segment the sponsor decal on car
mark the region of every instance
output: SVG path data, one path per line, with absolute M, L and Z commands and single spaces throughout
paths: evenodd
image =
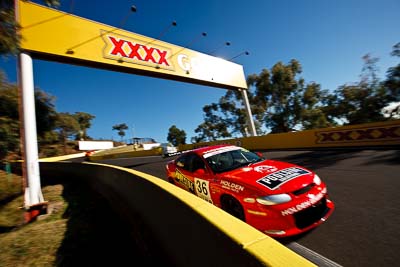
M 311 173 L 310 172 L 304 169 L 297 167 L 292 167 L 284 169 L 274 172 L 256 181 L 269 189 L 273 190 L 280 186 L 281 185 L 297 177 L 307 174 Z
M 230 182 L 225 180 L 221 180 L 220 185 L 221 183 L 221 187 L 235 192 L 237 193 L 244 190 L 244 186 Z
M 262 165 L 254 167 L 254 170 L 258 172 L 263 173 L 267 172 L 269 173 L 277 171 L 277 168 L 274 166 L 265 165 Z
M 195 193 L 197 196 L 210 203 L 213 204 L 210 193 L 209 181 L 197 178 L 194 178 L 195 188 Z
M 175 174 L 175 178 L 177 182 L 186 187 L 190 192 L 194 192 L 194 183 L 186 177 L 178 170 L 176 170 Z
M 315 204 L 321 200 L 324 196 L 326 194 L 327 190 L 325 187 L 323 190 L 316 195 L 314 196 L 310 196 L 310 199 L 287 209 L 281 211 L 282 216 L 285 216 L 293 214 L 309 207 Z

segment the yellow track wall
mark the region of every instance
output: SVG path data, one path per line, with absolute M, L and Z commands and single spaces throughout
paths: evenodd
M 242 138 L 230 139 L 219 141 L 208 142 L 178 146 L 180 151 L 189 150 L 198 147 L 215 144 L 229 144 L 238 145 L 252 150 L 287 149 L 300 149 L 327 148 L 350 147 L 364 147 L 387 146 L 396 146 L 400 145 L 400 120 L 381 122 L 337 127 L 333 128 L 326 128 L 287 133 L 271 134 L 262 136 Z
M 176 266 L 232 266 L 259 266 L 284 267 L 288 266 L 305 267 L 317 266 L 256 229 L 207 202 L 159 178 L 133 170 L 114 166 L 92 163 L 48 162 L 43 160 L 40 165 L 42 179 L 69 179 L 79 183 L 89 183 L 93 189 L 107 199 L 115 211 L 134 227 L 139 223 L 145 232 L 150 230 L 152 239 L 150 243 L 157 244 L 155 254 L 164 256 L 166 260 Z M 200 255 L 207 256 L 199 260 Z

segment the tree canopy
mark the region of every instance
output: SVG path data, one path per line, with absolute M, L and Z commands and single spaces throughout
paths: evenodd
M 384 83 L 385 88 L 389 91 L 390 95 L 390 97 L 389 95 L 391 101 L 400 101 L 400 63 L 395 66 L 388 69 L 387 74 L 387 78 Z M 395 57 L 399 57 L 400 59 L 400 42 L 393 46 L 393 49 L 391 55 Z
M 19 52 L 20 46 L 21 36 L 16 32 L 20 27 L 15 20 L 14 4 L 14 0 L 2 0 L 0 3 L 0 55 L 7 56 L 5 55 L 11 54 L 15 55 Z M 55 7 L 59 7 L 59 0 L 44 0 L 42 2 L 49 6 Z
M 73 116 L 75 118 L 79 125 L 79 133 L 80 134 L 76 135 L 76 140 L 80 140 L 85 139 L 83 140 L 91 139 L 87 134 L 87 128 L 88 130 L 91 126 L 91 122 L 95 117 L 95 116 L 85 112 L 75 112 Z
M 122 124 L 117 124 L 112 127 L 112 130 L 115 130 L 119 133 L 117 134 L 121 137 L 121 141 L 122 139 L 125 135 L 125 129 L 126 131 L 129 127 L 124 123 L 120 123 Z
M 298 76 L 302 73 L 302 66 L 297 60 L 293 59 L 287 64 L 280 62 L 276 63 L 270 70 L 265 69 L 258 75 L 254 74 L 248 76 L 248 80 L 249 86 L 255 86 L 254 99 L 259 106 L 264 108 L 258 111 L 264 127 L 270 130 L 271 133 L 287 132 L 317 126 L 324 127 L 330 125 L 329 120 L 325 115 L 322 109 L 323 98 L 325 97 L 327 91 L 321 90 L 320 84 L 314 83 L 306 84 L 303 78 Z
M 322 90 L 320 85 L 314 82 L 307 85 L 302 77 L 298 77 L 302 71 L 301 64 L 296 60 L 292 60 L 287 64 L 280 62 L 276 63 L 270 70 L 264 68 L 260 74 L 252 74 L 247 77 L 247 82 L 249 85 L 248 95 L 256 128 L 258 134 L 264 134 L 269 128 L 271 133 L 286 132 L 301 129 L 308 129 L 318 127 L 325 127 L 334 124 L 333 119 L 327 116 L 324 107 L 327 95 L 327 90 Z M 198 135 L 191 140 L 195 142 L 216 140 L 220 138 L 230 137 L 234 134 L 238 134 L 244 136 L 248 136 L 247 121 L 242 98 L 241 93 L 237 91 L 229 91 L 221 98 L 218 103 L 213 103 L 204 107 L 204 122 L 197 127 L 195 131 Z
M 186 134 L 184 130 L 180 130 L 180 129 L 175 126 L 177 125 L 172 125 L 169 129 L 167 139 L 172 145 L 177 146 L 180 144 L 186 144 Z
M 249 86 L 248 95 L 256 128 L 258 134 L 287 132 L 301 130 L 329 127 L 342 124 L 355 124 L 387 120 L 381 110 L 393 101 L 400 101 L 400 64 L 387 70 L 387 79 L 381 82 L 378 78 L 377 59 L 368 54 L 362 57 L 364 64 L 361 72 L 359 81 L 349 84 L 345 84 L 334 90 L 322 89 L 320 84 L 313 82 L 308 83 L 301 77 L 302 69 L 300 62 L 294 59 L 286 64 L 279 62 L 273 65 L 271 69 L 264 69 L 258 74 L 252 74 L 247 77 L 247 82 Z M 209 141 L 231 137 L 235 134 L 247 136 L 247 127 L 246 114 L 243 107 L 241 94 L 237 91 L 228 91 L 225 95 L 219 99 L 218 103 L 211 103 L 203 107 L 204 121 L 195 130 L 196 136 L 192 138 L 192 142 Z M 392 56 L 400 57 L 400 42 L 393 46 Z
M 346 84 L 341 86 L 334 91 L 330 103 L 334 108 L 334 114 L 338 120 L 344 121 L 345 124 L 358 124 L 386 120 L 382 113 L 382 109 L 389 104 L 391 100 L 395 98 L 391 91 L 388 87 L 384 87 L 386 82 L 382 82 L 378 79 L 376 63 L 378 62 L 379 58 L 373 58 L 368 54 L 363 57 L 364 65 L 360 77 L 360 81 L 352 84 Z
M 73 114 L 67 113 L 58 113 L 55 108 L 54 101 L 55 98 L 37 87 L 35 90 L 35 101 L 36 121 L 39 146 L 40 151 L 44 145 L 49 145 L 57 143 L 63 143 L 65 148 L 67 140 L 78 136 L 86 139 L 90 139 L 86 132 L 91 127 L 91 120 L 96 117 L 86 112 L 77 112 Z M 18 89 L 16 85 L 8 82 L 4 74 L 0 69 L 0 159 L 2 159 L 11 153 L 19 154 L 20 138 L 20 133 L 19 102 Z M 83 136 L 79 135 L 82 130 Z
M 35 100 L 37 123 L 37 131 L 39 136 L 43 136 L 46 132 L 51 130 L 54 128 L 56 117 L 56 113 L 53 102 L 54 98 L 38 88 L 36 88 L 35 93 Z M 0 117 L 6 117 L 15 120 L 19 120 L 18 99 L 18 89 L 16 85 L 8 83 L 5 78 L 5 75 L 0 71 Z

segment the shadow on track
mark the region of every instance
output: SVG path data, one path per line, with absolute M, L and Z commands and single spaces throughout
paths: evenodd
M 337 162 L 353 157 L 359 151 L 351 150 L 333 150 L 329 151 L 313 151 L 299 152 L 299 154 L 292 155 L 283 157 L 275 157 L 270 159 L 284 161 L 306 167 L 306 168 L 315 169 L 331 166 L 337 164 Z M 270 158 L 268 152 L 266 152 L 267 158 Z
M 400 150 L 389 150 L 391 151 L 387 151 L 387 154 L 381 155 L 382 154 L 373 157 L 367 162 L 363 165 L 378 164 L 379 164 L 400 165 Z

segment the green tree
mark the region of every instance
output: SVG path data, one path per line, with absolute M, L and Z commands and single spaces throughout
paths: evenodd
M 77 121 L 80 127 L 80 131 L 78 135 L 76 136 L 76 140 L 87 139 L 91 139 L 87 134 L 87 128 L 88 130 L 91 126 L 91 120 L 95 118 L 95 116 L 85 112 L 75 112 L 75 114 L 73 115 Z
M 276 63 L 272 68 L 270 73 L 268 70 L 263 70 L 260 75 L 251 75 L 248 79 L 249 83 L 256 86 L 256 94 L 258 102 L 266 108 L 264 119 L 265 126 L 270 129 L 272 133 L 287 132 L 292 131 L 301 125 L 301 97 L 304 90 L 304 80 L 301 78 L 296 79 L 296 75 L 300 74 L 302 70 L 300 63 L 296 60 L 291 60 L 289 64 L 286 65 L 281 62 Z
M 221 117 L 215 114 L 215 112 L 219 112 L 220 108 L 218 104 L 212 103 L 211 105 L 207 105 L 203 107 L 203 112 L 205 113 L 204 118 L 204 122 L 197 127 L 194 132 L 198 134 L 191 142 L 213 141 L 218 139 L 222 137 L 231 137 L 231 134 L 228 129 L 228 125 L 226 121 Z M 175 131 L 174 125 L 169 129 L 171 134 L 171 128 Z
M 273 133 L 292 131 L 296 129 L 308 129 L 326 127 L 334 124 L 334 117 L 327 115 L 330 111 L 330 107 L 326 106 L 330 98 L 327 90 L 321 90 L 320 85 L 314 82 L 306 85 L 304 79 L 296 77 L 303 72 L 300 63 L 296 60 L 292 60 L 287 66 L 281 62 L 276 63 L 270 70 L 264 68 L 259 75 L 255 74 L 247 76 L 247 82 L 249 85 L 248 96 L 255 126 L 258 134 L 265 134 L 265 129 L 269 129 Z M 195 131 L 198 135 L 191 140 L 194 142 L 214 140 L 225 137 L 230 137 L 235 133 L 244 136 L 248 136 L 247 121 L 247 117 L 243 103 L 241 91 L 228 91 L 218 102 L 204 107 L 204 122 L 198 126 Z
M 328 90 L 321 90 L 321 86 L 316 83 L 311 83 L 306 86 L 303 95 L 302 93 L 301 104 L 302 106 L 300 115 L 302 127 L 304 130 L 320 128 L 336 125 L 335 121 L 333 116 L 329 116 L 330 112 L 330 106 L 327 104 L 329 100 L 329 95 Z
M 8 82 L 4 73 L 0 69 L 0 117 L 7 117 L 11 119 L 17 120 L 19 119 L 18 102 L 18 93 L 17 86 Z
M 35 106 L 37 125 L 37 132 L 38 136 L 42 138 L 46 132 L 53 130 L 55 123 L 56 117 L 56 113 L 53 102 L 54 98 L 43 91 L 37 88 L 36 87 L 35 94 Z M 0 116 L 7 117 L 15 120 L 19 120 L 18 99 L 18 87 L 14 84 L 10 84 L 0 76 L 0 91 L 1 89 L 0 97 L 1 95 L 0 104 Z
M 15 152 L 19 146 L 19 134 L 20 130 L 18 101 L 18 89 L 16 85 L 8 82 L 3 72 L 0 70 L 0 115 L 1 121 L 0 126 L 2 133 L 0 139 L 2 139 L 2 147 L 7 149 L 10 152 Z M 39 89 L 35 89 L 35 94 L 36 115 L 37 123 L 37 133 L 40 144 L 47 143 L 52 135 L 51 133 L 55 127 L 56 113 L 53 103 L 54 98 Z M 54 138 L 50 139 L 54 141 Z
M 47 133 L 54 130 L 57 118 L 57 113 L 55 109 L 54 102 L 54 97 L 41 90 L 39 88 L 35 88 L 35 104 L 36 118 L 37 132 L 40 139 L 44 140 Z
M 122 139 L 125 135 L 125 129 L 126 131 L 129 127 L 124 123 L 120 124 L 117 124 L 112 127 L 112 130 L 114 130 L 118 131 L 118 135 L 121 137 L 121 142 L 122 140 Z
M 276 63 L 270 70 L 264 68 L 259 75 L 255 74 L 248 76 L 247 81 L 249 85 L 255 88 L 253 103 L 256 107 L 256 117 L 259 121 L 263 122 L 266 129 L 270 129 L 271 133 L 287 132 L 297 130 L 327 127 L 335 124 L 333 116 L 329 116 L 330 107 L 326 105 L 330 96 L 327 90 L 322 90 L 320 84 L 313 82 L 307 84 L 303 78 L 298 77 L 302 72 L 302 66 L 297 60 L 293 59 L 286 65 L 281 62 Z
M 167 139 L 169 142 L 175 146 L 177 146 L 180 144 L 186 144 L 186 134 L 184 130 L 181 130 L 174 125 L 172 125 L 169 129 Z
M 191 139 L 193 143 L 205 141 L 210 141 L 232 137 L 235 133 L 244 136 L 248 136 L 249 134 L 247 115 L 243 102 L 242 93 L 237 90 L 228 90 L 225 95 L 220 98 L 218 103 L 213 103 L 203 107 L 204 117 L 204 122 L 197 127 L 194 132 L 199 134 Z M 262 134 L 260 120 L 265 109 L 255 101 L 254 97 L 251 91 L 247 91 L 247 93 L 257 133 Z
M 5 55 L 12 54 L 16 55 L 19 51 L 20 47 L 21 36 L 16 32 L 20 27 L 15 20 L 14 4 L 14 0 L 2 0 L 0 3 L 0 55 Z M 55 7 L 59 6 L 59 0 L 45 0 L 43 1 L 46 5 Z
M 79 124 L 75 117 L 71 114 L 67 112 L 65 113 L 58 113 L 56 123 L 56 129 L 59 133 L 60 141 L 62 141 L 64 148 L 64 154 L 66 154 L 67 142 L 67 140 L 77 135 L 80 129 Z
M 19 154 L 19 125 L 18 121 L 5 117 L 0 117 L 0 160 L 5 158 L 6 157 L 10 154 L 15 153 Z
M 18 99 L 17 90 L 16 86 L 11 84 L 7 82 L 6 78 L 3 72 L 0 71 L 0 159 L 4 158 L 8 155 L 12 153 L 19 152 L 19 126 Z
M 358 124 L 386 120 L 381 111 L 392 99 L 391 91 L 382 84 L 378 79 L 376 63 L 378 62 L 378 58 L 374 58 L 367 54 L 363 58 L 364 63 L 360 77 L 360 81 L 353 84 L 348 84 L 341 86 L 335 90 L 331 99 L 330 103 L 334 108 L 333 112 L 337 118 L 347 124 Z
M 389 91 L 390 97 L 390 101 L 400 101 L 400 63 L 395 66 L 388 69 L 387 74 L 386 80 L 384 81 L 384 85 L 387 90 Z M 392 56 L 399 57 L 400 59 L 400 42 L 393 46 L 393 50 L 391 53 Z

